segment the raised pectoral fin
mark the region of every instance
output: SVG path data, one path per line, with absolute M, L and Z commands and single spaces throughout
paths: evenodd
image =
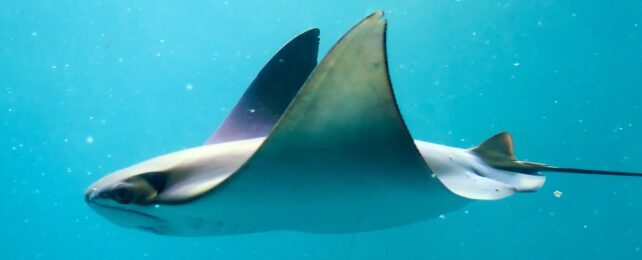
M 317 63 L 317 58 L 319 39 L 319 29 L 311 29 L 297 36 L 278 51 L 262 69 L 217 131 L 204 144 L 211 144 L 266 136 L 285 110 L 299 90 Z
M 349 174 L 358 174 L 366 176 L 375 169 L 390 168 L 385 174 L 392 176 L 399 176 L 416 174 L 421 171 L 422 178 L 429 178 L 430 172 L 418 152 L 398 110 L 388 75 L 385 42 L 386 22 L 381 11 L 369 16 L 349 31 L 330 51 L 313 72 L 266 140 L 245 166 L 270 165 L 289 160 L 297 160 L 299 164 L 306 163 L 313 169 L 335 165 L 332 169 L 338 169 Z M 297 174 L 313 175 L 318 173 L 301 172 Z M 318 174 L 344 174 L 334 172 Z

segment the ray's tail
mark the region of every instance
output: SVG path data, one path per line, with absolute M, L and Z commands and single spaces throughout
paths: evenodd
M 595 170 L 587 169 L 569 168 L 550 166 L 547 165 L 540 168 L 539 171 L 546 172 L 555 172 L 568 173 L 583 174 L 604 175 L 623 176 L 627 176 L 642 177 L 642 173 L 626 172 L 613 171 Z
M 528 174 L 536 174 L 539 172 L 556 172 L 565 173 L 584 174 L 601 175 L 624 176 L 642 177 L 642 173 L 612 171 L 596 170 L 573 168 L 559 167 L 543 164 L 516 160 L 514 153 L 513 142 L 512 136 L 507 132 L 502 132 L 488 139 L 480 145 L 471 150 L 480 157 L 484 162 L 492 167 L 499 169 L 504 170 Z

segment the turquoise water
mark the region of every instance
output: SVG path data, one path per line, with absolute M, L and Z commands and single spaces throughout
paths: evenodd
M 313 26 L 321 28 L 321 56 L 355 23 L 374 10 L 384 9 L 389 20 L 388 37 L 390 72 L 401 111 L 414 138 L 468 148 L 497 132 L 508 130 L 516 137 L 516 152 L 520 158 L 563 166 L 642 172 L 642 1 L 372 1 L 202 1 L 31 1 L 3 0 L 0 4 L 0 185 L 1 259 L 446 259 L 642 259 L 642 178 L 548 174 L 547 184 L 537 193 L 518 194 L 506 200 L 474 203 L 462 209 L 425 222 L 382 231 L 340 235 L 321 235 L 282 231 L 240 236 L 185 238 L 159 236 L 116 226 L 86 207 L 82 194 L 87 186 L 104 174 L 154 156 L 201 144 L 220 123 L 258 71 L 281 45 L 298 33 Z M 559 199 L 553 195 L 554 190 L 564 192 Z

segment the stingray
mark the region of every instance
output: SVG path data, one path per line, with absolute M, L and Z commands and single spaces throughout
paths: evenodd
M 319 29 L 311 29 L 297 36 L 278 51 L 258 74 L 224 122 L 204 145 L 160 156 L 109 174 L 90 186 L 85 194 L 86 202 L 99 213 L 116 224 L 159 234 L 184 236 L 240 234 L 278 230 L 291 230 L 316 233 L 348 233 L 385 229 L 424 221 L 458 209 L 475 200 L 498 200 L 520 192 L 536 191 L 545 183 L 545 177 L 541 172 L 555 172 L 639 176 L 633 173 L 564 168 L 517 160 L 514 154 L 512 136 L 505 132 L 494 136 L 473 149 L 463 149 L 414 140 L 405 125 L 393 95 L 386 60 L 386 22 L 381 11 L 365 18 L 341 38 L 317 66 Z

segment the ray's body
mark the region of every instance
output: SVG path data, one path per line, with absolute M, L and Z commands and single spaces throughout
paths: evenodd
M 537 173 L 543 171 L 629 175 L 635 174 L 563 168 L 515 160 L 511 137 L 508 133 L 499 133 L 474 149 L 462 149 L 413 140 L 398 110 L 388 75 L 385 44 L 386 23 L 381 12 L 376 12 L 355 26 L 333 47 L 319 65 L 315 67 L 319 32 L 315 29 L 304 32 L 281 49 L 258 75 L 227 119 L 205 145 L 161 156 L 112 173 L 90 186 L 85 196 L 88 203 L 102 215 L 120 225 L 168 235 L 215 235 L 238 234 L 276 230 L 294 230 L 318 233 L 343 233 L 376 230 L 414 223 L 456 210 L 472 200 L 491 200 L 505 198 L 517 192 L 535 191 L 543 185 L 545 177 Z

